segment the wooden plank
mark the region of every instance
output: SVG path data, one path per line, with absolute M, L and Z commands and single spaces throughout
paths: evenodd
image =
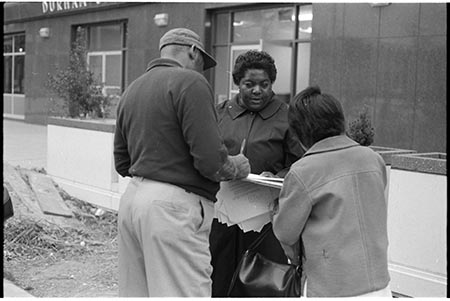
M 41 209 L 36 197 L 35 193 L 24 179 L 29 177 L 28 174 L 37 172 L 27 170 L 13 167 L 13 166 L 3 161 L 3 175 L 4 183 L 7 187 L 10 193 L 11 198 L 13 202 L 14 212 L 14 216 L 11 218 L 19 218 L 19 216 L 27 216 L 34 219 L 44 221 L 63 227 L 80 227 L 81 223 L 74 217 L 70 218 L 62 216 L 44 214 Z
M 22 178 L 19 172 L 11 165 L 3 161 L 3 173 L 4 181 L 9 185 L 12 190 L 10 192 L 13 203 L 13 207 L 17 206 L 19 202 L 24 205 L 28 213 L 37 214 L 42 214 L 41 210 L 34 193 L 28 185 Z
M 32 189 L 35 193 L 37 197 L 37 200 L 42 211 L 46 214 L 69 217 L 73 216 L 72 212 L 64 202 L 58 191 L 57 191 L 51 178 L 43 174 L 38 173 L 28 172 L 27 174 L 30 185 Z

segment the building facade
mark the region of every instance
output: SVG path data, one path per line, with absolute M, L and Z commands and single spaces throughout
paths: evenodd
M 274 58 L 279 71 L 273 89 L 285 102 L 308 85 L 319 85 L 323 91 L 332 94 L 342 101 L 348 121 L 355 119 L 364 106 L 368 107 L 375 133 L 374 145 L 415 150 L 422 152 L 446 152 L 446 129 L 447 15 L 445 3 L 395 3 L 382 5 L 365 3 L 236 3 L 106 2 L 8 2 L 4 4 L 4 75 L 3 118 L 21 119 L 33 123 L 46 124 L 49 110 L 51 94 L 45 86 L 48 75 L 67 65 L 70 48 L 77 29 L 81 27 L 87 31 L 89 68 L 105 86 L 107 93 L 119 95 L 130 83 L 144 72 L 149 61 L 159 55 L 158 47 L 159 39 L 168 29 L 185 26 L 199 33 L 208 49 L 220 63 L 216 67 L 204 74 L 213 87 L 217 104 L 230 97 L 238 90 L 232 83 L 231 72 L 234 60 L 239 54 L 249 49 L 260 49 L 269 52 Z

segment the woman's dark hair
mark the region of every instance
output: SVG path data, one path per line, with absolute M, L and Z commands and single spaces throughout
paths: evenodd
M 305 89 L 296 95 L 291 101 L 289 107 L 288 118 L 289 124 L 294 133 L 296 133 L 301 142 L 308 148 L 320 140 L 345 133 L 345 119 L 343 110 L 340 102 L 331 95 L 327 94 L 322 94 L 319 86 L 313 86 Z
M 236 85 L 239 85 L 240 80 L 245 76 L 245 72 L 250 69 L 257 69 L 264 70 L 268 75 L 272 84 L 276 79 L 277 71 L 274 60 L 269 54 L 263 51 L 250 50 L 238 56 L 235 62 L 232 75 L 233 76 L 233 80 Z

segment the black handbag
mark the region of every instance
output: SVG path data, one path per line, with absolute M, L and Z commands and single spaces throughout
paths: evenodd
M 301 278 L 302 272 L 301 263 L 297 266 L 292 264 L 282 264 L 271 261 L 255 251 L 257 247 L 263 240 L 272 227 L 267 227 L 246 251 L 242 257 L 234 274 L 227 293 L 228 297 L 300 297 L 301 293 Z

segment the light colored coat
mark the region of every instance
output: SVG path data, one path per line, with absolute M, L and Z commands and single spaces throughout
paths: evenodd
M 312 146 L 301 159 L 294 163 L 285 178 L 279 201 L 279 211 L 274 217 L 273 226 L 274 232 L 286 253 L 291 259 L 295 260 L 296 252 L 295 247 L 301 234 L 305 250 L 304 269 L 308 284 L 307 297 L 338 297 L 355 296 L 385 288 L 390 280 L 387 264 L 388 239 L 387 234 L 387 204 L 384 193 L 387 182 L 385 164 L 381 156 L 369 148 L 361 146 L 346 136 L 342 135 L 323 139 Z

